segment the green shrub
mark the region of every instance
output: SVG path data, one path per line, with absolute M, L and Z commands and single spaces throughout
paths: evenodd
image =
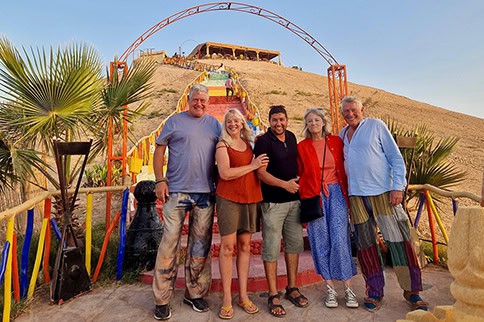
M 103 263 L 97 280 L 95 285 L 103 285 L 107 283 L 112 283 L 116 277 L 118 248 L 119 246 L 119 230 L 115 228 L 110 237 Z M 105 236 L 105 223 L 97 223 L 93 225 L 92 234 L 91 267 L 91 277 L 93 276 L 98 262 Z M 31 277 L 37 251 L 40 232 L 33 232 L 29 254 L 28 284 Z M 53 273 L 59 242 L 52 231 L 51 238 L 51 244 L 49 264 L 49 271 L 51 278 Z M 28 308 L 30 304 L 30 300 L 23 300 L 17 304 L 13 299 L 13 285 L 12 288 L 12 299 L 11 318 L 13 319 Z M 49 286 L 44 284 L 43 273 L 43 265 L 41 265 L 38 276 L 35 297 L 36 295 L 45 296 L 49 296 L 45 290 Z M 129 272 L 124 272 L 120 283 L 132 283 L 138 281 L 140 270 Z M 17 242 L 17 257 L 20 263 L 22 248 L 24 237 L 20 235 Z M 3 283 L 0 286 L 0 303 L 4 304 L 4 292 Z M 82 248 L 83 262 L 85 254 L 84 243 L 84 239 L 81 238 L 77 240 Z M 3 310 L 0 310 L 0 319 L 2 318 Z
M 162 115 L 160 111 L 156 110 L 154 111 L 152 111 L 145 116 L 148 118 L 148 119 L 160 117 Z
M 297 95 L 304 96 L 309 96 L 318 95 L 316 94 L 315 94 L 303 91 L 297 90 L 295 90 L 295 94 Z
M 267 95 L 273 94 L 274 95 L 286 95 L 288 94 L 284 91 L 276 90 L 271 90 L 271 91 L 264 93 Z
M 422 249 L 428 262 L 436 264 L 444 267 L 447 268 L 448 261 L 447 246 L 442 244 L 437 245 L 439 257 L 439 263 L 434 263 L 433 247 L 431 242 L 427 241 L 422 241 Z
M 94 164 L 85 170 L 85 175 L 86 181 L 84 184 L 85 187 L 102 187 L 107 185 L 107 165 Z M 121 184 L 121 177 L 122 169 L 117 166 L 113 166 L 112 171 L 112 185 L 117 185 Z

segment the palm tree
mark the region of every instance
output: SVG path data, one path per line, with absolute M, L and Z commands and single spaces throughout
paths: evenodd
M 9 141 L 13 142 L 19 147 L 40 150 L 48 156 L 53 157 L 52 139 L 56 138 L 68 142 L 81 139 L 91 125 L 89 119 L 100 99 L 99 93 L 102 88 L 101 65 L 99 56 L 93 48 L 86 45 L 74 45 L 54 50 L 34 49 L 18 51 L 6 38 L 1 38 L 0 43 L 0 96 L 5 101 L 1 104 L 0 115 L 0 127 L 8 136 Z M 59 187 L 58 182 L 45 167 L 43 173 L 55 188 Z M 73 177 L 67 173 L 68 181 Z
M 149 106 L 145 101 L 151 94 L 153 84 L 151 81 L 155 71 L 155 61 L 151 59 L 137 59 L 131 66 L 126 74 L 120 75 L 115 71 L 111 77 L 107 76 L 108 81 L 101 91 L 101 102 L 93 115 L 91 132 L 94 133 L 96 139 L 92 146 L 96 154 L 105 152 L 107 144 L 108 131 L 110 120 L 117 131 L 119 133 L 123 125 L 124 112 L 126 111 L 127 122 L 131 122 L 136 118 L 140 116 L 145 109 Z M 126 110 L 123 106 L 130 105 L 132 106 L 139 102 L 143 102 L 136 107 Z M 115 58 L 115 66 L 117 64 Z
M 417 140 L 412 165 L 412 171 L 410 177 L 410 183 L 415 184 L 429 184 L 442 189 L 447 189 L 456 185 L 465 180 L 466 172 L 458 169 L 455 164 L 451 163 L 448 159 L 455 150 L 459 138 L 453 137 L 438 138 L 424 125 L 417 126 L 414 130 L 403 129 L 395 120 L 385 120 L 391 132 L 400 136 L 416 136 Z M 411 151 L 405 150 L 402 153 L 408 168 L 411 161 Z M 408 200 L 418 197 L 419 193 L 414 191 L 409 191 Z
M 28 149 L 17 149 L 4 138 L 2 133 L 0 133 L 0 182 L 3 182 L 0 186 L 0 193 L 5 193 L 7 189 L 13 190 L 17 184 L 25 180 L 34 175 L 33 169 L 43 169 L 43 163 L 36 151 Z
M 151 88 L 150 80 L 154 72 L 154 62 L 138 61 L 124 77 L 114 76 L 111 82 L 106 82 L 101 75 L 101 63 L 99 55 L 92 46 L 75 44 L 61 48 L 18 50 L 5 37 L 0 42 L 0 101 L 0 130 L 4 139 L 5 151 L 21 151 L 25 149 L 40 151 L 45 156 L 44 165 L 54 156 L 52 140 L 56 138 L 66 142 L 81 140 L 93 135 L 96 139 L 89 160 L 93 159 L 106 149 L 107 125 L 111 117 L 114 121 L 115 126 L 120 127 L 122 118 L 120 113 L 124 105 L 134 103 L 147 97 Z M 68 185 L 77 176 L 80 169 L 80 163 L 78 158 L 70 168 L 72 172 L 66 173 Z M 49 168 L 47 166 L 39 168 L 54 188 L 59 188 L 58 180 L 53 177 Z M 18 180 L 19 176 L 15 174 L 13 167 L 5 167 L 5 176 Z M 127 116 L 132 120 L 146 106 L 142 104 Z M 25 169 L 34 164 L 24 162 Z M 17 161 L 28 161 L 24 158 Z

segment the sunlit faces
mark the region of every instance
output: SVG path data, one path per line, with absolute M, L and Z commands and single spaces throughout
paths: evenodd
M 359 106 L 357 102 L 353 102 L 349 103 L 345 103 L 343 106 L 342 111 L 343 117 L 347 123 L 350 127 L 354 128 L 358 127 L 359 124 L 363 118 L 363 114 L 364 108 L 363 106 Z
M 233 114 L 229 114 L 226 119 L 225 126 L 227 133 L 231 136 L 235 137 L 240 136 L 240 134 L 243 128 L 243 123 L 244 121 L 240 119 L 237 115 Z
M 312 136 L 319 134 L 321 134 L 323 130 L 323 126 L 325 125 L 325 121 L 318 115 L 314 113 L 309 113 L 306 118 L 306 124 L 308 129 Z
M 273 133 L 277 135 L 282 135 L 286 130 L 288 124 L 288 120 L 284 113 L 276 113 L 272 114 L 269 121 L 270 123 L 270 127 Z
M 198 117 L 197 118 L 201 117 L 205 114 L 205 110 L 208 105 L 208 97 L 207 93 L 195 91 L 189 99 L 188 102 L 189 108 L 188 112 L 194 117 Z

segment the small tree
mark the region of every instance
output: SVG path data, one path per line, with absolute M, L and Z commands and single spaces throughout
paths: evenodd
M 438 138 L 424 125 L 420 125 L 412 130 L 403 129 L 395 120 L 390 119 L 385 121 L 391 133 L 401 136 L 416 136 L 417 139 L 412 166 L 412 172 L 410 176 L 410 183 L 415 184 L 429 184 L 444 190 L 454 186 L 465 180 L 466 172 L 458 169 L 455 164 L 450 162 L 449 158 L 455 150 L 459 139 L 451 136 L 443 138 Z M 403 156 L 408 168 L 411 161 L 411 151 L 403 150 Z M 418 192 L 410 191 L 408 195 L 409 200 L 419 195 Z
M 107 143 L 107 131 L 109 120 L 113 120 L 114 127 L 122 128 L 122 106 L 137 102 L 148 97 L 152 86 L 149 82 L 154 72 L 154 62 L 138 61 L 126 75 L 120 77 L 116 74 L 109 82 L 101 77 L 101 61 L 98 53 L 90 46 L 76 44 L 55 49 L 26 49 L 18 50 L 5 37 L 0 42 L 0 117 L 0 142 L 0 166 L 4 177 L 16 181 L 27 178 L 22 174 L 31 173 L 32 166 L 43 165 L 38 167 L 52 185 L 58 189 L 60 185 L 48 165 L 49 161 L 54 155 L 52 140 L 56 138 L 68 142 L 83 140 L 88 136 L 96 137 L 89 159 L 93 160 L 98 154 L 105 151 Z M 78 159 L 68 159 L 66 178 L 68 186 L 78 176 L 81 164 Z M 133 120 L 146 105 L 142 105 L 128 114 L 128 120 Z M 41 161 L 33 150 L 43 154 L 45 159 Z M 60 209 L 59 204 L 54 204 L 55 209 Z M 6 186 L 2 179 L 2 188 Z

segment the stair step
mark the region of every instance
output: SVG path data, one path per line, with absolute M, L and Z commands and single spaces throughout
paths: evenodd
M 300 254 L 297 278 L 297 286 L 303 286 L 321 282 L 322 280 L 321 276 L 316 273 L 310 251 L 307 250 Z M 249 271 L 248 290 L 250 292 L 264 291 L 268 289 L 263 262 L 260 255 L 253 255 L 251 259 Z M 222 292 L 222 284 L 219 267 L 219 258 L 212 258 L 212 275 L 211 292 Z M 284 289 L 287 284 L 287 275 L 284 257 L 284 253 L 281 252 L 278 260 L 277 271 L 277 289 Z M 177 278 L 175 284 L 175 288 L 180 289 L 185 289 L 185 275 L 184 264 L 179 264 Z M 236 270 L 236 258 L 233 258 L 233 262 L 232 291 L 236 292 L 239 290 Z M 140 282 L 148 284 L 152 284 L 153 278 L 153 271 L 147 271 L 140 274 Z

